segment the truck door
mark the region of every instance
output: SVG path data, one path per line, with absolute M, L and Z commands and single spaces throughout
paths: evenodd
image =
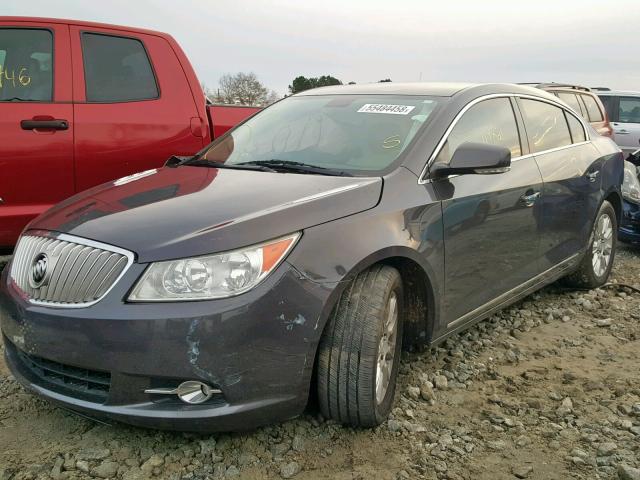
M 160 167 L 169 156 L 195 154 L 202 146 L 202 138 L 195 135 L 191 125 L 193 118 L 198 116 L 194 99 L 181 65 L 167 40 L 156 35 L 105 29 L 71 26 L 71 40 L 74 63 L 74 109 L 77 127 L 75 134 L 75 153 L 78 190 L 152 168 Z
M 73 149 L 73 108 L 71 102 L 71 64 L 68 26 L 63 24 L 46 25 L 28 22 L 0 22 L 0 248 L 14 245 L 19 233 L 30 220 L 52 205 L 73 194 L 74 190 Z

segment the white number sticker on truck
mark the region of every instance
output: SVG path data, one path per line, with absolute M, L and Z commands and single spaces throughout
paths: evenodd
M 410 113 L 416 106 L 397 105 L 383 104 L 365 104 L 356 112 L 361 113 L 380 113 L 385 114 L 406 115 Z

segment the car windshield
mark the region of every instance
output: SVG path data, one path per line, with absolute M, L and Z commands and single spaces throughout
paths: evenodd
M 315 96 L 294 96 L 281 101 L 256 115 L 228 134 L 217 139 L 199 159 L 228 165 L 259 164 L 280 167 L 313 167 L 308 173 L 319 173 L 323 168 L 328 172 L 347 172 L 354 175 L 375 174 L 388 168 L 407 147 L 442 99 L 437 97 L 394 95 L 319 95 Z

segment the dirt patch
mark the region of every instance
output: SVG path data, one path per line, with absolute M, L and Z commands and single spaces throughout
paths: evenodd
M 618 287 L 576 293 L 553 285 L 433 349 L 404 354 L 395 409 L 390 420 L 375 430 L 353 430 L 325 421 L 312 411 L 299 419 L 242 434 L 208 436 L 150 431 L 117 424 L 101 425 L 61 410 L 29 394 L 19 387 L 0 361 L 0 480 L 45 479 L 121 478 L 127 480 L 150 478 L 192 479 L 233 478 L 256 480 L 276 478 L 317 479 L 445 479 L 492 480 L 522 478 L 537 479 L 640 479 L 640 459 L 640 294 Z M 611 280 L 640 287 L 640 250 L 621 248 Z

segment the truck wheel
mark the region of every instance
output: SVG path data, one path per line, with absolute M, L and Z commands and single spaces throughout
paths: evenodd
M 402 342 L 403 306 L 403 291 L 401 277 L 396 269 L 388 266 L 377 265 L 359 274 L 341 296 L 330 318 L 320 343 L 317 374 L 317 385 L 320 410 L 325 417 L 356 427 L 373 427 L 386 420 L 393 403 Z
M 587 251 L 578 269 L 566 278 L 566 283 L 573 287 L 593 289 L 603 285 L 607 280 L 613 265 L 616 250 L 618 225 L 614 208 L 608 201 L 604 201 L 599 210 L 595 220 Z

